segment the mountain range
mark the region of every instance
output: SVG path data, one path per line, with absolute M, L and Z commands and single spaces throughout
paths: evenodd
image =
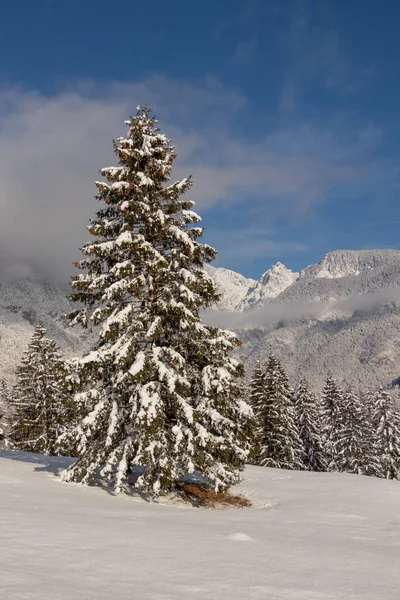
M 343 383 L 349 383 L 361 388 L 393 385 L 400 375 L 400 250 L 343 251 L 339 250 L 327 254 L 320 263 L 308 267 L 297 274 L 278 263 L 261 276 L 257 282 L 247 284 L 243 280 L 243 289 L 235 291 L 238 300 L 232 310 L 227 310 L 231 281 L 238 281 L 236 273 L 217 269 L 210 272 L 223 296 L 216 310 L 208 312 L 205 317 L 211 323 L 235 329 L 243 343 L 240 355 L 250 373 L 257 360 L 264 361 L 271 352 L 280 357 L 294 385 L 303 376 L 307 377 L 314 388 L 321 388 L 328 372 Z
M 16 365 L 20 362 L 22 353 L 26 350 L 36 324 L 40 322 L 46 327 L 48 336 L 57 341 L 66 356 L 76 355 L 85 350 L 88 344 L 87 338 L 81 330 L 67 327 L 67 323 L 63 316 L 71 310 L 71 306 L 68 300 L 65 290 L 54 284 L 32 278 L 0 281 L 0 377 L 12 382 Z
M 400 376 L 400 250 L 377 250 L 355 251 L 338 250 L 327 254 L 320 263 L 304 268 L 300 273 L 293 272 L 279 262 L 268 270 L 257 280 L 247 278 L 231 270 L 207 266 L 206 270 L 214 280 L 221 296 L 217 306 L 203 315 L 207 322 L 236 330 L 243 344 L 239 353 L 249 375 L 257 360 L 264 361 L 271 352 L 282 360 L 294 386 L 302 375 L 307 377 L 314 388 L 321 388 L 328 371 L 341 382 L 347 382 L 362 388 L 392 385 Z M 67 355 L 81 354 L 90 343 L 81 330 L 68 328 L 62 316 L 70 310 L 65 290 L 51 283 L 30 279 L 21 279 L 12 281 L 0 281 L 0 375 L 10 379 L 19 360 L 29 341 L 35 323 L 41 321 L 48 330 L 48 335 L 56 340 Z

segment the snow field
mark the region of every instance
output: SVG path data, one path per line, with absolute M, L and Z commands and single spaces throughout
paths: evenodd
M 199 598 L 213 600 L 398 600 L 400 593 L 400 482 L 344 474 L 296 472 L 247 466 L 244 482 L 233 490 L 251 497 L 258 508 L 249 509 L 205 510 L 175 505 L 156 504 L 122 494 L 116 498 L 100 488 L 61 483 L 55 475 L 68 464 L 68 459 L 2 451 L 0 455 L 0 598 L 7 600 L 191 600 Z

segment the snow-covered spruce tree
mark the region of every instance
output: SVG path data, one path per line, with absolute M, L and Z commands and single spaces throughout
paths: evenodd
M 363 475 L 379 475 L 379 466 L 370 430 L 370 423 L 366 408 L 362 403 L 360 397 L 349 387 L 338 400 L 338 418 L 336 421 L 336 427 L 332 433 L 331 440 L 335 466 L 336 470 Z
M 400 479 L 400 415 L 397 408 L 394 405 L 393 399 L 388 391 L 381 388 L 375 397 L 374 408 L 372 417 L 376 433 L 377 441 L 376 449 L 381 471 L 381 476 L 388 479 Z
M 299 434 L 292 394 L 288 379 L 279 361 L 274 356 L 270 356 L 266 366 L 265 379 L 265 392 L 262 405 L 259 410 L 259 417 L 261 424 L 260 454 L 258 463 L 263 466 L 293 469 L 304 469 L 304 449 Z
M 369 476 L 382 477 L 382 472 L 380 458 L 377 452 L 377 447 L 378 441 L 377 434 L 373 419 L 374 405 L 375 394 L 371 394 L 370 390 L 365 392 L 359 392 L 357 396 L 357 418 L 361 420 L 360 428 L 361 432 L 363 457 L 361 462 L 364 474 Z
M 10 447 L 10 441 L 9 428 L 11 417 L 11 392 L 7 383 L 4 378 L 0 382 L 0 448 L 6 448 Z
M 338 470 L 336 459 L 334 442 L 335 436 L 341 425 L 340 421 L 341 415 L 341 407 L 343 403 L 343 392 L 334 380 L 330 373 L 328 374 L 325 385 L 322 391 L 321 400 L 320 404 L 321 408 L 320 418 L 321 422 L 321 434 L 323 447 L 324 459 L 327 464 L 328 470 L 333 471 Z
M 257 361 L 250 384 L 250 403 L 256 418 L 260 415 L 260 410 L 264 404 L 263 400 L 265 392 L 265 373 L 261 366 L 260 360 Z
M 313 471 L 326 471 L 327 467 L 322 448 L 321 434 L 319 428 L 319 406 L 317 398 L 311 393 L 308 383 L 305 379 L 301 379 L 298 386 L 294 397 L 297 423 L 300 437 L 302 441 L 304 449 L 304 461 L 306 469 Z
M 253 440 L 251 455 L 249 458 L 252 463 L 258 464 L 258 460 L 260 452 L 260 445 L 262 433 L 262 410 L 265 403 L 265 373 L 261 366 L 260 360 L 257 361 L 249 387 L 249 402 L 253 411 L 252 434 L 252 442 Z
M 374 421 L 375 403 L 377 391 L 367 390 L 360 393 L 360 402 L 362 410 L 362 414 L 364 430 L 364 437 L 368 449 L 369 463 L 367 466 L 367 474 L 372 476 L 383 477 L 382 466 L 378 449 L 378 437 L 376 424 Z
M 170 141 L 159 130 L 147 107 L 138 107 L 137 116 L 127 121 L 128 134 L 113 145 L 119 165 L 100 170 L 107 182 L 97 182 L 97 199 L 104 204 L 88 228 L 95 240 L 81 248 L 85 258 L 75 265 L 84 272 L 73 279 L 73 301 L 83 302 L 84 307 L 71 315 L 72 323 L 101 325 L 98 342 L 81 363 L 87 383 L 79 398 L 86 407 L 87 415 L 69 435 L 77 444 L 80 458 L 64 475 L 65 481 L 88 482 L 99 467 L 102 475 L 112 481 L 115 491 L 119 491 L 135 465 L 144 468 L 135 485 L 154 494 L 173 488 L 177 479 L 196 470 L 220 489 L 238 482 L 249 451 L 247 424 L 252 410 L 241 398 L 242 366 L 228 355 L 241 344 L 233 333 L 204 325 L 199 316 L 199 311 L 215 302 L 218 296 L 212 280 L 201 268 L 216 257 L 216 250 L 198 241 L 203 229 L 191 226 L 201 220 L 192 210 L 194 203 L 182 196 L 192 185 L 190 178 L 169 184 L 172 165 L 175 155 Z
M 83 415 L 82 407 L 76 400 L 79 395 L 79 391 L 82 383 L 78 375 L 78 369 L 76 366 L 78 359 L 69 359 L 61 361 L 59 372 L 59 399 L 58 403 L 59 413 L 59 434 L 56 443 L 56 454 L 63 456 L 76 456 L 76 447 L 67 434 L 71 431 L 71 429 L 77 426 Z
M 65 370 L 64 363 L 56 343 L 45 337 L 46 329 L 39 324 L 36 327 L 27 351 L 23 355 L 21 363 L 16 370 L 17 382 L 13 390 L 10 435 L 14 447 L 19 450 L 50 455 L 57 455 L 56 442 L 62 428 L 63 404 L 67 396 L 65 389 Z

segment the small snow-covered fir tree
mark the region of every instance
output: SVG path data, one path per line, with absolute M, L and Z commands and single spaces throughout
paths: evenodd
M 338 398 L 338 418 L 336 421 L 336 425 L 331 437 L 334 465 L 335 463 L 336 470 L 363 475 L 379 475 L 379 463 L 377 459 L 370 428 L 370 422 L 367 407 L 363 405 L 359 395 L 354 392 L 350 387 Z
M 321 435 L 319 429 L 319 411 L 320 409 L 317 398 L 311 393 L 308 383 L 305 379 L 301 379 L 298 386 L 294 397 L 297 423 L 300 437 L 302 441 L 304 449 L 304 461 L 306 469 L 313 471 L 325 471 L 327 468 L 322 447 Z
M 375 398 L 372 418 L 376 433 L 376 445 L 377 454 L 380 464 L 381 476 L 388 479 L 400 479 L 400 415 L 398 409 L 394 405 L 393 399 L 388 391 L 381 388 Z
M 274 356 L 270 356 L 267 365 L 265 375 L 265 392 L 263 398 L 263 404 L 259 409 L 259 417 L 261 421 L 261 431 L 259 464 L 265 466 L 292 469 L 304 469 L 304 449 L 299 434 L 293 400 L 293 394 L 287 377 L 279 361 Z
M 83 415 L 82 406 L 75 400 L 79 399 L 79 393 L 82 382 L 78 374 L 79 369 L 77 368 L 78 359 L 74 359 L 62 360 L 59 366 L 58 378 L 59 382 L 59 399 L 58 403 L 59 417 L 59 434 L 56 443 L 56 454 L 63 456 L 77 456 L 76 447 L 68 435 L 72 428 L 76 427 Z
M 257 464 L 260 452 L 260 446 L 263 427 L 262 428 L 263 420 L 262 422 L 263 409 L 265 402 L 265 373 L 261 366 L 260 360 L 257 360 L 249 388 L 249 401 L 254 414 L 253 423 L 253 447 L 251 455 L 251 462 Z
M 360 391 L 358 394 L 358 401 L 359 417 L 361 420 L 362 436 L 362 440 L 364 456 L 362 461 L 364 473 L 369 476 L 382 477 L 382 472 L 380 460 L 377 450 L 378 441 L 377 434 L 373 419 L 374 407 L 374 402 L 376 393 L 373 393 L 369 390 L 364 392 Z
M 254 413 L 257 420 L 259 416 L 264 403 L 265 387 L 265 373 L 261 366 L 260 360 L 257 361 L 250 384 L 250 403 Z
M 11 392 L 9 387 L 4 378 L 0 382 L 0 448 L 6 448 L 10 447 L 10 436 L 9 429 L 11 418 Z
M 36 327 L 27 351 L 23 355 L 21 363 L 16 370 L 17 382 L 13 390 L 10 434 L 14 447 L 19 450 L 50 455 L 57 455 L 56 442 L 62 430 L 63 403 L 66 397 L 65 386 L 65 365 L 55 341 L 45 338 L 46 330 L 40 323 Z
M 249 452 L 248 423 L 253 411 L 243 399 L 240 382 L 244 368 L 229 355 L 240 343 L 233 333 L 204 325 L 198 312 L 215 302 L 218 295 L 211 279 L 201 268 L 216 257 L 215 249 L 198 241 L 204 230 L 192 225 L 200 222 L 200 217 L 192 210 L 194 203 L 182 197 L 192 186 L 190 178 L 169 184 L 175 154 L 171 142 L 159 130 L 147 107 L 138 107 L 137 116 L 127 121 L 128 133 L 113 144 L 119 165 L 100 170 L 106 181 L 97 182 L 98 198 L 102 206 L 88 228 L 94 239 L 82 248 L 85 258 L 75 265 L 84 272 L 73 279 L 74 294 L 70 298 L 85 305 L 71 316 L 72 323 L 101 325 L 99 339 L 94 348 L 81 362 L 86 383 L 79 399 L 87 414 L 69 436 L 78 449 L 80 458 L 63 476 L 66 481 L 88 482 L 99 467 L 103 476 L 112 480 L 117 492 L 128 478 L 132 466 L 142 466 L 143 472 L 135 483 L 137 487 L 155 493 L 171 489 L 178 478 L 196 470 L 219 488 L 225 488 L 237 482 Z
M 334 380 L 330 373 L 328 375 L 325 385 L 322 392 L 321 399 L 321 410 L 320 414 L 321 424 L 321 434 L 325 461 L 329 470 L 334 471 L 339 469 L 336 463 L 335 445 L 335 437 L 341 425 L 340 421 L 341 415 L 341 407 L 343 403 L 343 392 Z
M 363 455 L 361 462 L 363 466 L 364 474 L 369 476 L 382 477 L 382 468 L 380 458 L 377 451 L 378 441 L 377 431 L 374 425 L 373 415 L 374 409 L 373 399 L 368 391 L 365 393 L 361 393 L 358 395 L 359 417 L 361 420 L 362 451 Z

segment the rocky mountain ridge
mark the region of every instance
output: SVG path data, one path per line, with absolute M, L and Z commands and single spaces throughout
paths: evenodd
M 370 251 L 337 251 L 329 253 L 318 264 L 309 266 L 297 274 L 278 262 L 256 281 L 229 270 L 207 266 L 206 269 L 215 282 L 222 296 L 213 317 L 215 324 L 236 329 L 243 344 L 240 350 L 240 356 L 250 373 L 257 359 L 263 360 L 272 352 L 281 358 L 294 384 L 301 375 L 307 376 L 314 387 L 320 387 L 329 370 L 338 379 L 363 387 L 370 386 L 389 385 L 400 376 L 400 250 L 374 250 Z M 41 321 L 48 330 L 48 335 L 56 340 L 67 355 L 80 355 L 89 344 L 88 337 L 79 329 L 70 329 L 62 315 L 71 310 L 66 291 L 55 285 L 28 278 L 11 281 L 0 281 L 0 375 L 10 379 L 32 334 L 34 324 Z
M 281 358 L 294 384 L 300 376 L 306 376 L 315 387 L 321 387 L 329 370 L 339 381 L 351 383 L 361 388 L 391 385 L 400 375 L 400 250 L 377 250 L 353 251 L 339 250 L 327 254 L 320 263 L 304 268 L 297 277 L 288 275 L 286 267 L 279 264 L 268 271 L 278 271 L 281 287 L 277 285 L 270 287 L 271 278 L 262 276 L 255 286 L 250 287 L 243 300 L 237 304 L 233 312 L 213 315 L 213 323 L 235 328 L 243 343 L 240 353 L 249 373 L 258 359 L 264 360 L 271 352 Z M 254 297 L 254 289 L 258 290 L 256 303 L 251 307 L 249 300 Z
M 73 329 L 68 327 L 64 315 L 72 309 L 67 297 L 67 292 L 58 286 L 48 282 L 32 278 L 0 282 L 0 377 L 12 381 L 16 365 L 20 362 L 21 356 L 26 349 L 32 335 L 34 326 L 40 321 L 46 329 L 48 336 L 57 341 L 65 355 L 75 355 L 83 351 L 87 345 L 87 337 L 79 328 Z
M 236 310 L 236 308 L 243 300 L 250 289 L 257 284 L 256 280 L 244 277 L 244 276 L 231 270 L 223 268 L 217 268 L 210 265 L 205 265 L 205 270 L 212 278 L 218 290 L 222 297 L 221 298 L 217 305 L 219 310 Z

